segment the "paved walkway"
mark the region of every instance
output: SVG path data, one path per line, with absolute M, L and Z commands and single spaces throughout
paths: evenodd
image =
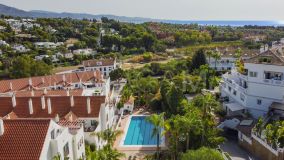
M 220 146 L 221 148 L 224 152 L 228 152 L 230 155 L 232 159 L 233 160 L 260 160 L 258 159 L 253 156 L 248 152 L 240 147 L 237 142 L 238 141 L 232 140 L 227 140 L 225 143 Z
M 156 150 L 156 147 L 127 147 L 121 146 L 121 142 L 127 131 L 125 129 L 128 121 L 130 117 L 129 115 L 124 115 L 124 117 L 121 121 L 120 124 L 117 129 L 123 131 L 123 134 L 117 137 L 115 142 L 114 144 L 114 148 L 123 153 L 125 153 L 126 157 L 120 159 L 123 160 L 135 159 L 138 160 L 144 160 L 145 155 L 154 154 Z M 146 111 L 143 111 L 143 109 L 135 109 L 137 110 L 133 111 L 133 115 L 147 115 L 152 114 Z M 164 149 L 166 148 L 162 148 L 160 149 Z

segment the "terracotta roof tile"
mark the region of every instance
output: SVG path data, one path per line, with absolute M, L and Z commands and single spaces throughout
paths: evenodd
M 81 79 L 82 84 L 83 83 L 93 80 L 93 81 L 100 82 L 102 81 L 102 77 L 100 71 L 88 71 L 86 72 L 70 73 L 53 75 L 36 77 L 8 80 L 4 80 L 0 81 L 0 93 L 3 93 L 11 91 L 17 91 L 28 90 L 33 88 L 36 89 L 57 85 L 62 85 L 67 86 L 72 83 L 79 83 Z
M 92 59 L 94 60 L 89 60 L 83 61 L 83 66 L 88 67 L 92 67 L 105 66 L 109 66 L 114 65 L 115 61 L 114 59 Z
M 94 118 L 99 116 L 100 107 L 105 101 L 105 96 L 91 96 L 90 99 L 91 104 L 90 107 L 91 111 L 88 115 L 87 106 L 87 102 L 88 96 L 74 96 L 74 105 L 75 106 L 71 107 L 71 96 L 45 96 L 44 101 L 45 106 L 43 110 L 41 97 L 16 97 L 16 106 L 12 107 L 12 97 L 0 97 L 1 104 L 0 111 L 0 116 L 3 117 L 8 116 L 12 111 L 16 118 L 54 118 L 58 115 L 62 119 L 68 119 L 72 111 L 73 118 L 85 118 L 90 117 Z M 31 115 L 29 108 L 29 101 L 31 98 L 33 106 L 33 112 Z M 50 98 L 51 106 L 51 113 L 48 112 L 48 104 L 47 102 Z
M 3 120 L 4 128 L 4 133 L 0 138 L 0 160 L 37 160 L 41 157 L 40 156 L 46 136 L 49 127 L 50 121 L 51 120 Z
M 47 96 L 67 96 L 67 91 L 65 90 L 47 90 L 45 94 L 44 90 L 38 90 L 36 91 L 21 91 L 15 92 L 16 97 L 32 97 L 32 92 L 33 92 L 34 96 L 33 94 L 34 97 Z M 71 95 L 76 96 L 81 96 L 83 92 L 83 90 L 81 89 L 78 89 L 74 90 L 70 90 L 69 93 L 70 97 Z
M 10 97 L 1 97 L 0 104 L 0 117 L 3 117 L 10 113 L 13 109 L 12 104 L 12 98 Z

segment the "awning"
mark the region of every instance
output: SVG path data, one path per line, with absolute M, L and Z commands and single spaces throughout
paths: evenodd
M 228 103 L 224 105 L 226 106 L 226 107 L 230 109 L 230 111 L 234 112 L 237 111 L 244 110 L 245 108 L 239 104 L 237 103 Z

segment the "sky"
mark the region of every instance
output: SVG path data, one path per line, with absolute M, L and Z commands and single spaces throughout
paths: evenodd
M 0 3 L 3 4 L 25 10 L 40 10 L 60 12 L 88 13 L 93 14 L 111 14 L 120 16 L 139 17 L 176 20 L 262 20 L 279 21 L 284 22 L 284 0 L 0 0 Z

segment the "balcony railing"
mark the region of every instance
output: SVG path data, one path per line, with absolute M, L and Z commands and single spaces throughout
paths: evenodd
M 262 81 L 266 84 L 276 85 L 280 85 L 283 86 L 284 85 L 284 81 L 282 80 L 277 80 L 269 79 L 265 79 Z
M 247 93 L 247 89 L 243 87 L 239 84 L 232 80 L 226 77 L 223 77 L 224 82 L 228 82 L 228 86 L 229 85 L 234 89 L 242 93 Z

